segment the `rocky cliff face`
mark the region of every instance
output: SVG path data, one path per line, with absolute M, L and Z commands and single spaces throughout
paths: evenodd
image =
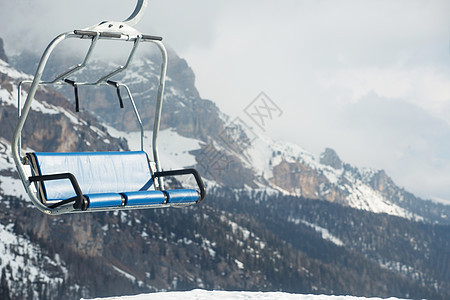
M 341 160 L 337 154 L 336 151 L 330 148 L 326 148 L 324 152 L 320 155 L 320 162 L 321 164 L 329 166 L 337 170 L 340 170 L 343 166 L 343 164 Z
M 4 50 L 3 41 L 0 37 L 0 60 L 2 60 L 6 62 L 8 62 L 8 60 L 5 52 Z

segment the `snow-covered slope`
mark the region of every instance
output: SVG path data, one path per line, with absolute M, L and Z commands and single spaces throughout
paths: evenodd
M 192 152 L 200 149 L 201 141 L 191 138 L 184 137 L 180 135 L 172 129 L 160 130 L 159 137 L 159 144 L 158 148 L 161 161 L 165 170 L 177 169 L 195 166 L 196 162 L 195 156 Z M 111 135 L 117 138 L 122 138 L 126 139 L 131 150 L 139 150 L 141 146 L 141 132 L 125 132 L 117 130 L 109 126 L 105 126 Z M 143 143 L 145 151 L 152 157 L 152 151 L 151 144 L 153 131 L 144 131 L 144 139 Z
M 49 289 L 56 289 L 63 283 L 67 276 L 67 270 L 57 254 L 53 257 L 46 256 L 38 244 L 31 242 L 28 237 L 17 234 L 14 230 L 14 224 L 6 225 L 0 224 L 0 270 L 7 270 L 4 274 L 5 280 L 9 281 L 9 289 L 13 291 L 16 295 L 22 293 L 24 298 L 36 298 L 40 295 L 34 290 L 30 288 L 32 283 L 44 285 L 47 285 Z
M 27 195 L 25 190 L 21 182 L 18 178 L 13 160 L 11 156 L 11 147 L 8 141 L 0 138 L 0 194 L 14 196 L 22 198 L 27 200 Z
M 254 299 L 259 300 L 362 300 L 366 299 L 377 300 L 381 300 L 381 298 L 371 298 L 348 296 L 320 295 L 311 295 L 293 294 L 281 292 L 255 292 L 223 291 L 209 291 L 196 289 L 198 290 L 195 290 L 183 292 L 167 292 L 148 294 L 143 294 L 131 296 L 100 298 L 95 299 L 111 300 L 115 299 L 128 300 L 177 300 L 181 299 L 186 300 L 234 300 L 239 299 L 250 300 Z M 400 298 L 391 297 L 390 300 L 395 300 Z

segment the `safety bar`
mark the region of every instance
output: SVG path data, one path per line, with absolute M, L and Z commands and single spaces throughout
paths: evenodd
M 115 70 L 104 76 L 94 82 L 84 82 L 76 83 L 79 85 L 97 85 L 107 80 L 117 74 L 125 70 L 129 65 L 134 57 L 136 49 L 141 41 L 162 41 L 163 37 L 142 34 L 138 34 L 134 37 L 130 37 L 129 35 L 121 33 L 102 32 L 82 30 L 75 30 L 72 32 L 66 33 L 67 37 L 63 39 L 74 37 L 84 38 L 87 37 L 91 39 L 91 43 L 86 53 L 82 63 L 76 65 L 70 69 L 60 74 L 50 81 L 46 82 L 40 82 L 40 84 L 53 84 L 59 81 L 64 81 L 69 76 L 83 68 L 88 64 L 98 40 L 106 38 L 111 39 L 123 39 L 126 41 L 133 41 L 134 45 L 130 53 L 124 66 L 120 66 Z
M 95 33 L 92 38 L 90 46 L 88 50 L 82 63 L 77 65 L 71 69 L 57 76 L 51 83 L 54 83 L 64 78 L 85 67 L 89 60 L 98 40 L 100 36 L 100 32 L 95 32 Z
M 136 50 L 143 36 L 139 35 L 135 39 L 133 47 L 130 53 L 126 63 L 124 66 L 119 66 L 117 69 L 110 73 L 99 79 L 95 84 L 98 84 L 104 81 L 106 81 L 113 76 L 123 71 L 128 67 L 134 56 Z
M 136 106 L 131 92 L 129 88 L 126 84 L 108 80 L 106 83 L 115 87 L 116 87 L 120 105 L 122 109 L 124 106 L 120 90 L 120 87 L 124 87 L 126 91 L 134 112 L 136 118 L 140 129 L 140 142 L 141 146 L 139 150 L 144 151 L 144 127 L 138 111 Z M 24 80 L 19 83 L 18 88 L 18 111 L 17 115 L 20 119 L 22 112 L 22 103 L 21 98 L 22 86 L 25 84 L 30 84 L 33 82 L 30 80 Z M 78 90 L 79 89 L 75 88 L 75 92 L 76 110 L 78 113 L 79 109 L 79 101 Z M 19 152 L 21 148 L 21 136 L 19 136 L 18 146 Z M 65 82 L 75 86 L 75 82 L 67 79 Z M 40 85 L 51 85 L 51 82 L 41 82 Z M 81 83 L 76 83 L 77 88 Z M 53 83 L 54 85 L 59 84 L 63 84 L 61 83 Z

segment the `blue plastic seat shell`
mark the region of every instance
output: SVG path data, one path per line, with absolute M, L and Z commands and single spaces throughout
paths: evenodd
M 123 199 L 121 195 L 117 193 L 100 193 L 96 194 L 88 194 L 84 196 L 88 199 L 89 204 L 88 208 L 101 208 L 120 207 L 123 202 L 122 198 Z
M 155 190 L 150 190 L 152 191 L 142 191 L 128 192 L 122 193 L 126 200 L 126 205 L 127 207 L 144 205 L 149 205 L 164 204 L 166 200 L 163 192 Z
M 128 152 L 93 152 L 57 153 L 34 153 L 38 167 L 39 175 L 63 173 L 68 172 L 74 175 L 84 194 L 111 193 L 117 193 L 144 190 L 154 190 L 152 177 L 146 153 L 142 151 L 130 151 Z M 48 201 L 68 199 L 75 196 L 74 190 L 69 180 L 56 180 L 54 181 L 44 181 L 42 184 L 46 200 Z
M 180 189 L 176 190 L 166 190 L 166 192 L 168 196 L 168 202 L 174 204 L 194 203 L 198 201 L 199 199 L 199 194 L 197 190 L 193 189 Z

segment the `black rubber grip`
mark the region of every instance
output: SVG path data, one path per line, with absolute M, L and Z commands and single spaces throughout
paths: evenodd
M 121 38 L 122 34 L 121 33 L 111 32 L 100 32 L 100 36 L 102 37 L 117 38 Z
M 107 79 L 107 83 L 111 85 L 116 87 L 117 93 L 119 99 L 119 103 L 121 108 L 124 108 L 123 100 L 121 96 L 120 87 L 119 83 L 114 81 L 108 80 Z
M 163 39 L 162 37 L 158 36 L 146 35 L 142 35 L 143 40 L 155 40 L 162 41 Z
M 75 101 L 76 106 L 75 109 L 76 112 L 79 112 L 80 107 L 79 102 L 78 86 L 76 82 L 72 80 L 66 78 L 64 81 L 69 84 L 73 86 L 74 87 Z
M 74 34 L 84 36 L 96 36 L 97 34 L 98 33 L 94 31 L 78 30 L 74 30 Z

